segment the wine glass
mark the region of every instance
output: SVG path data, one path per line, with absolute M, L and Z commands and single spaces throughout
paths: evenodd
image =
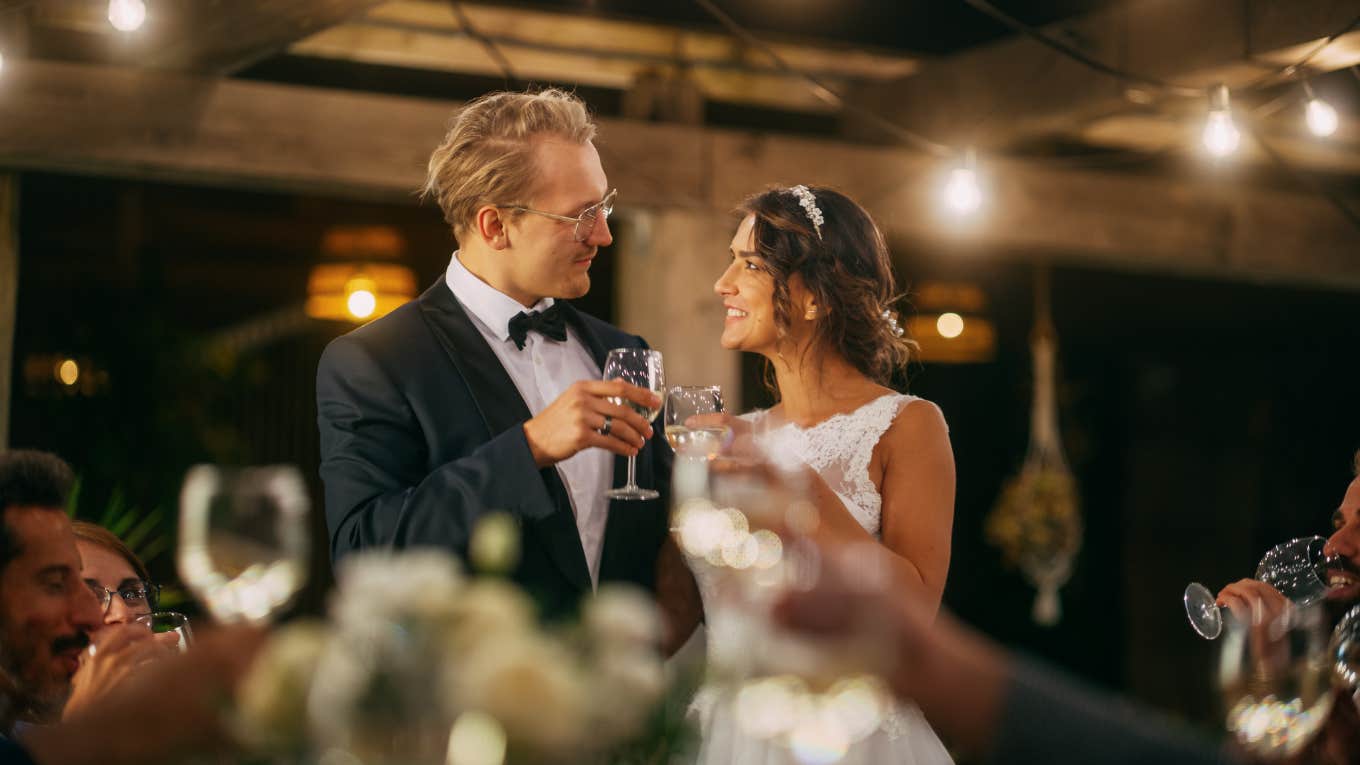
M 651 390 L 660 397 L 664 392 L 664 375 L 661 353 L 650 349 L 634 348 L 618 348 L 610 351 L 607 357 L 602 376 L 605 380 L 620 379 L 630 384 Z M 627 481 L 624 486 L 609 490 L 606 495 L 609 499 L 632 500 L 651 500 L 660 496 L 656 490 L 640 488 L 636 482 L 636 455 L 628 457 Z M 646 408 L 628 399 L 610 397 L 610 401 L 618 405 L 625 405 L 634 409 L 648 422 L 653 421 L 660 410 L 660 405 L 655 409 Z
M 1333 661 L 1333 681 L 1339 688 L 1356 689 L 1360 684 L 1360 606 L 1353 606 L 1343 617 L 1334 630 L 1329 647 L 1329 652 Z
M 1326 540 L 1318 535 L 1294 539 L 1280 544 L 1270 549 L 1259 562 L 1254 578 L 1273 587 L 1296 605 L 1305 606 L 1323 599 L 1328 589 L 1326 571 L 1338 563 L 1338 558 L 1326 556 L 1323 551 Z M 1222 615 L 1213 595 L 1204 585 L 1195 582 L 1186 587 L 1183 599 L 1188 618 L 1195 631 L 1206 639 L 1215 639 L 1222 632 Z
M 724 413 L 724 407 L 720 386 L 676 386 L 669 389 L 666 399 L 665 416 L 665 436 L 677 455 L 687 454 L 712 459 L 719 453 L 729 432 L 728 428 L 720 425 L 692 428 L 685 424 L 692 416 Z
M 1276 619 L 1244 623 L 1229 617 L 1220 660 L 1219 683 L 1227 711 L 1226 725 L 1246 750 L 1264 758 L 1288 757 L 1300 751 L 1322 727 L 1332 707 L 1332 663 L 1328 659 L 1328 636 L 1322 607 L 1316 603 L 1288 609 Z
M 162 611 L 138 616 L 133 621 L 145 626 L 154 634 L 170 633 L 172 632 L 178 635 L 178 648 L 181 652 L 186 651 L 193 640 L 188 617 L 182 613 L 170 611 Z
M 303 584 L 309 552 L 307 518 L 310 504 L 301 473 L 292 466 L 252 467 L 234 470 L 199 464 L 188 471 L 181 493 L 181 515 L 178 554 L 179 571 L 184 582 L 203 601 L 216 621 L 262 623 L 289 604 Z

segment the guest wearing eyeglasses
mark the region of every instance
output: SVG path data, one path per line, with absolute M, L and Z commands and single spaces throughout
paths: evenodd
M 139 616 L 150 614 L 154 609 L 158 588 L 152 583 L 147 567 L 118 536 L 97 524 L 78 520 L 72 523 L 82 563 L 81 577 L 104 608 L 104 625 L 129 623 Z
M 118 536 L 97 524 L 76 520 L 72 524 L 81 561 L 81 578 L 102 608 L 102 626 L 90 633 L 91 647 L 82 657 L 80 667 L 72 678 L 72 691 L 63 713 L 64 720 L 126 680 L 129 675 L 146 662 L 171 654 L 178 645 L 178 635 L 171 633 L 146 637 L 145 630 L 131 624 L 139 616 L 150 614 L 154 610 L 158 588 L 152 583 L 147 567 Z

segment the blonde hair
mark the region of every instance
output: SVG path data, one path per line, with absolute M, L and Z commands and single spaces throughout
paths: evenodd
M 574 95 L 559 89 L 545 89 L 534 93 L 497 92 L 482 96 L 467 104 L 458 114 L 441 143 L 431 155 L 423 195 L 435 199 L 456 236 L 472 224 L 475 211 L 484 204 L 527 204 L 536 174 L 533 152 L 535 138 L 550 134 L 582 145 L 596 136 L 596 128 L 584 103 Z

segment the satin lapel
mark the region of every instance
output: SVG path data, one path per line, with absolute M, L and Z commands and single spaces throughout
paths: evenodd
M 482 418 L 493 437 L 530 419 L 531 415 L 510 376 L 442 278 L 419 298 L 422 315 L 468 386 Z M 591 588 L 589 573 L 568 495 L 555 468 L 539 471 L 557 503 L 557 511 L 541 520 L 529 520 L 524 523 L 534 528 L 541 537 L 557 565 L 573 584 L 588 592 Z
M 560 300 L 562 314 L 570 327 L 575 330 L 599 368 L 603 370 L 609 349 L 605 347 L 604 342 L 589 329 L 579 313 L 571 304 Z

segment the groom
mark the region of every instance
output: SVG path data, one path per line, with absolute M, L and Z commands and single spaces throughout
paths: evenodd
M 570 614 L 581 596 L 605 581 L 623 581 L 654 589 L 656 558 L 667 533 L 666 504 L 672 453 L 648 422 L 617 398 L 654 410 L 658 398 L 647 389 L 600 379 L 605 357 L 612 347 L 647 347 L 643 340 L 575 310 L 563 300 L 587 294 L 596 250 L 612 241 L 608 220 L 614 198 L 592 140 L 597 130 L 580 99 L 556 89 L 535 93 L 492 93 L 466 105 L 431 158 L 425 192 L 437 201 L 459 244 L 444 275 L 415 301 L 330 343 L 319 361 L 317 388 L 322 477 L 333 561 L 364 548 L 441 547 L 465 558 L 472 531 L 481 517 L 500 510 L 511 514 L 520 530 L 520 560 L 513 574 L 549 618 Z M 661 489 L 662 500 L 611 502 L 604 497 L 635 453 L 639 485 Z

